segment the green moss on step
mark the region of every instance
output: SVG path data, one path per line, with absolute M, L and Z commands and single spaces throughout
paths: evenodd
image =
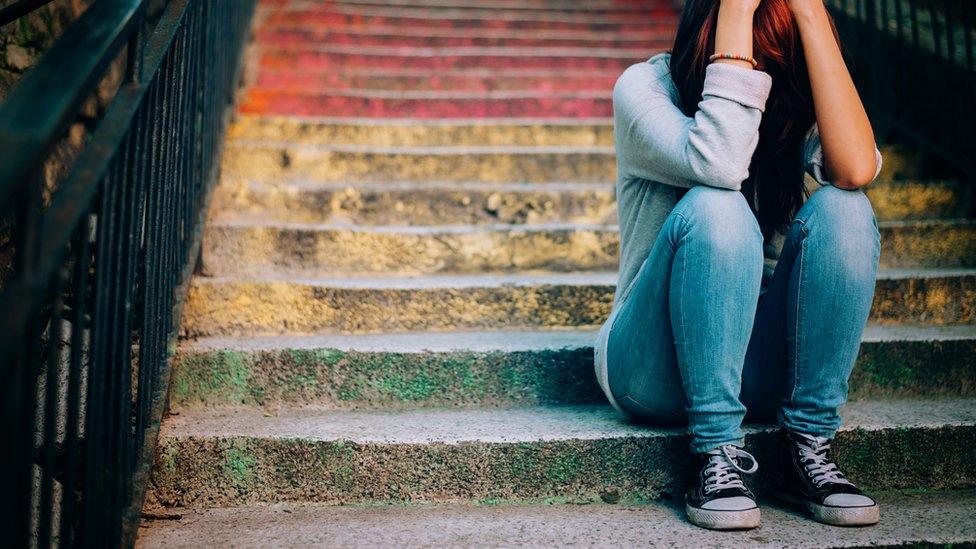
M 571 480 L 573 477 L 581 472 L 580 456 L 575 454 L 565 454 L 555 456 L 553 460 L 547 465 L 546 472 L 546 478 L 555 483 L 565 483 Z
M 348 352 L 329 349 L 312 350 L 259 351 L 248 354 L 236 351 L 186 352 L 180 355 L 174 382 L 173 402 L 182 406 L 260 404 L 313 404 L 346 408 L 397 408 L 423 406 L 498 405 L 582 402 L 597 402 L 603 399 L 591 375 L 592 351 L 588 349 L 571 349 L 545 352 L 485 353 L 468 352 L 422 353 Z
M 172 403 L 182 406 L 219 405 L 316 405 L 348 409 L 362 408 L 373 409 L 455 406 L 527 405 L 604 402 L 604 398 L 593 377 L 591 348 L 504 352 L 452 352 L 418 353 L 356 352 L 322 349 L 244 352 L 240 351 L 181 352 L 173 379 Z M 865 342 L 850 380 L 851 399 L 925 395 L 976 395 L 976 364 L 970 358 L 976 351 L 976 340 L 949 340 L 945 341 Z
M 238 490 L 242 493 L 246 493 L 251 489 L 253 484 L 256 479 L 254 474 L 255 458 L 245 447 L 230 447 L 224 452 L 222 464 L 223 473 L 230 485 Z
M 225 404 L 247 404 L 256 401 L 250 380 L 254 356 L 242 351 L 222 350 L 204 354 L 183 354 L 177 361 L 177 366 L 174 371 L 170 398 L 176 403 Z
M 947 341 L 909 341 L 894 343 L 864 343 L 850 382 L 852 398 L 918 395 L 956 395 L 960 396 L 976 394 L 976 363 L 970 359 L 976 351 L 976 343 L 971 340 L 951 340 Z
M 161 503 L 168 506 L 219 505 L 247 505 L 262 502 L 299 501 L 338 504 L 374 503 L 479 502 L 486 504 L 535 501 L 622 502 L 675 497 L 682 490 L 687 461 L 675 458 L 687 455 L 687 436 L 661 436 L 504 443 L 489 442 L 391 444 L 382 442 L 351 443 L 282 438 L 172 438 L 161 441 L 164 452 L 173 452 L 154 473 L 154 490 Z M 837 460 L 851 478 L 869 490 L 916 488 L 948 489 L 973 487 L 976 469 L 966 450 L 976 445 L 976 429 L 969 426 L 841 431 L 835 443 Z M 747 445 L 761 463 L 773 463 L 778 440 L 773 428 L 747 434 Z M 771 475 L 752 477 L 758 492 L 768 494 Z

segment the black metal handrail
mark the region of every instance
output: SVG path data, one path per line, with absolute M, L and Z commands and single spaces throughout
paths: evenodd
M 827 0 L 860 82 L 866 106 L 881 133 L 892 132 L 935 161 L 926 164 L 939 164 L 968 180 L 976 180 L 976 52 L 976 8 L 970 0 Z
M 20 0 L 6 7 L 0 8 L 0 27 L 17 20 L 25 16 L 54 0 Z
M 209 194 L 214 183 L 227 112 L 239 74 L 240 59 L 255 0 L 168 0 L 159 19 L 146 20 L 147 0 L 98 0 L 72 25 L 0 106 L 0 220 L 14 217 L 14 274 L 3 281 L 0 297 L 0 435 L 6 444 L 0 462 L 8 479 L 0 497 L 0 539 L 13 546 L 132 546 L 168 388 L 169 361 L 183 297 L 199 247 L 199 234 Z M 91 95 L 112 64 L 125 61 L 125 78 L 81 152 L 46 201 L 43 167 L 85 99 Z

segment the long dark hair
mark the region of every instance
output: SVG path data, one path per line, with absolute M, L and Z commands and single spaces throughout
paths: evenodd
M 804 181 L 802 159 L 803 140 L 815 120 L 812 95 L 798 30 L 786 0 L 762 0 L 754 19 L 754 57 L 764 63 L 762 69 L 771 75 L 773 83 L 759 129 L 759 142 L 750 164 L 748 179 L 743 182 L 742 191 L 756 215 L 763 234 L 787 226 L 804 200 Z M 686 0 L 671 55 L 670 72 L 680 97 L 680 107 L 687 116 L 693 116 L 701 100 L 708 57 L 713 52 L 719 0 Z

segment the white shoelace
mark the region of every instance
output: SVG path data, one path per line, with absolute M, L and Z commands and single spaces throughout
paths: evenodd
M 801 434 L 803 442 L 797 444 L 798 453 L 805 470 L 812 481 L 818 488 L 829 482 L 833 483 L 853 485 L 850 481 L 845 478 L 835 463 L 830 460 L 827 456 L 830 446 L 830 441 L 825 438 Z
M 746 488 L 739 474 L 753 474 L 758 468 L 758 462 L 751 454 L 733 445 L 726 445 L 721 447 L 713 453 L 709 452 L 709 463 L 704 472 L 706 478 L 704 491 L 708 493 L 729 488 Z M 750 461 L 752 465 L 748 468 L 744 468 L 738 464 L 737 458 L 744 458 Z

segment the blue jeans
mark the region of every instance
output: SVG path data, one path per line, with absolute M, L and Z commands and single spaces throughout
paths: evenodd
M 817 190 L 802 206 L 791 225 L 767 292 L 760 298 L 763 263 L 763 239 L 756 220 L 740 192 L 700 186 L 690 189 L 669 214 L 645 263 L 621 301 L 607 343 L 607 379 L 610 391 L 623 410 L 641 419 L 659 423 L 689 423 L 692 452 L 704 452 L 726 444 L 743 444 L 742 422 L 747 417 L 764 421 L 776 417 L 783 427 L 811 435 L 832 437 L 840 424 L 838 409 L 846 401 L 849 379 L 872 302 L 880 249 L 879 234 L 871 205 L 863 193 L 826 186 Z

